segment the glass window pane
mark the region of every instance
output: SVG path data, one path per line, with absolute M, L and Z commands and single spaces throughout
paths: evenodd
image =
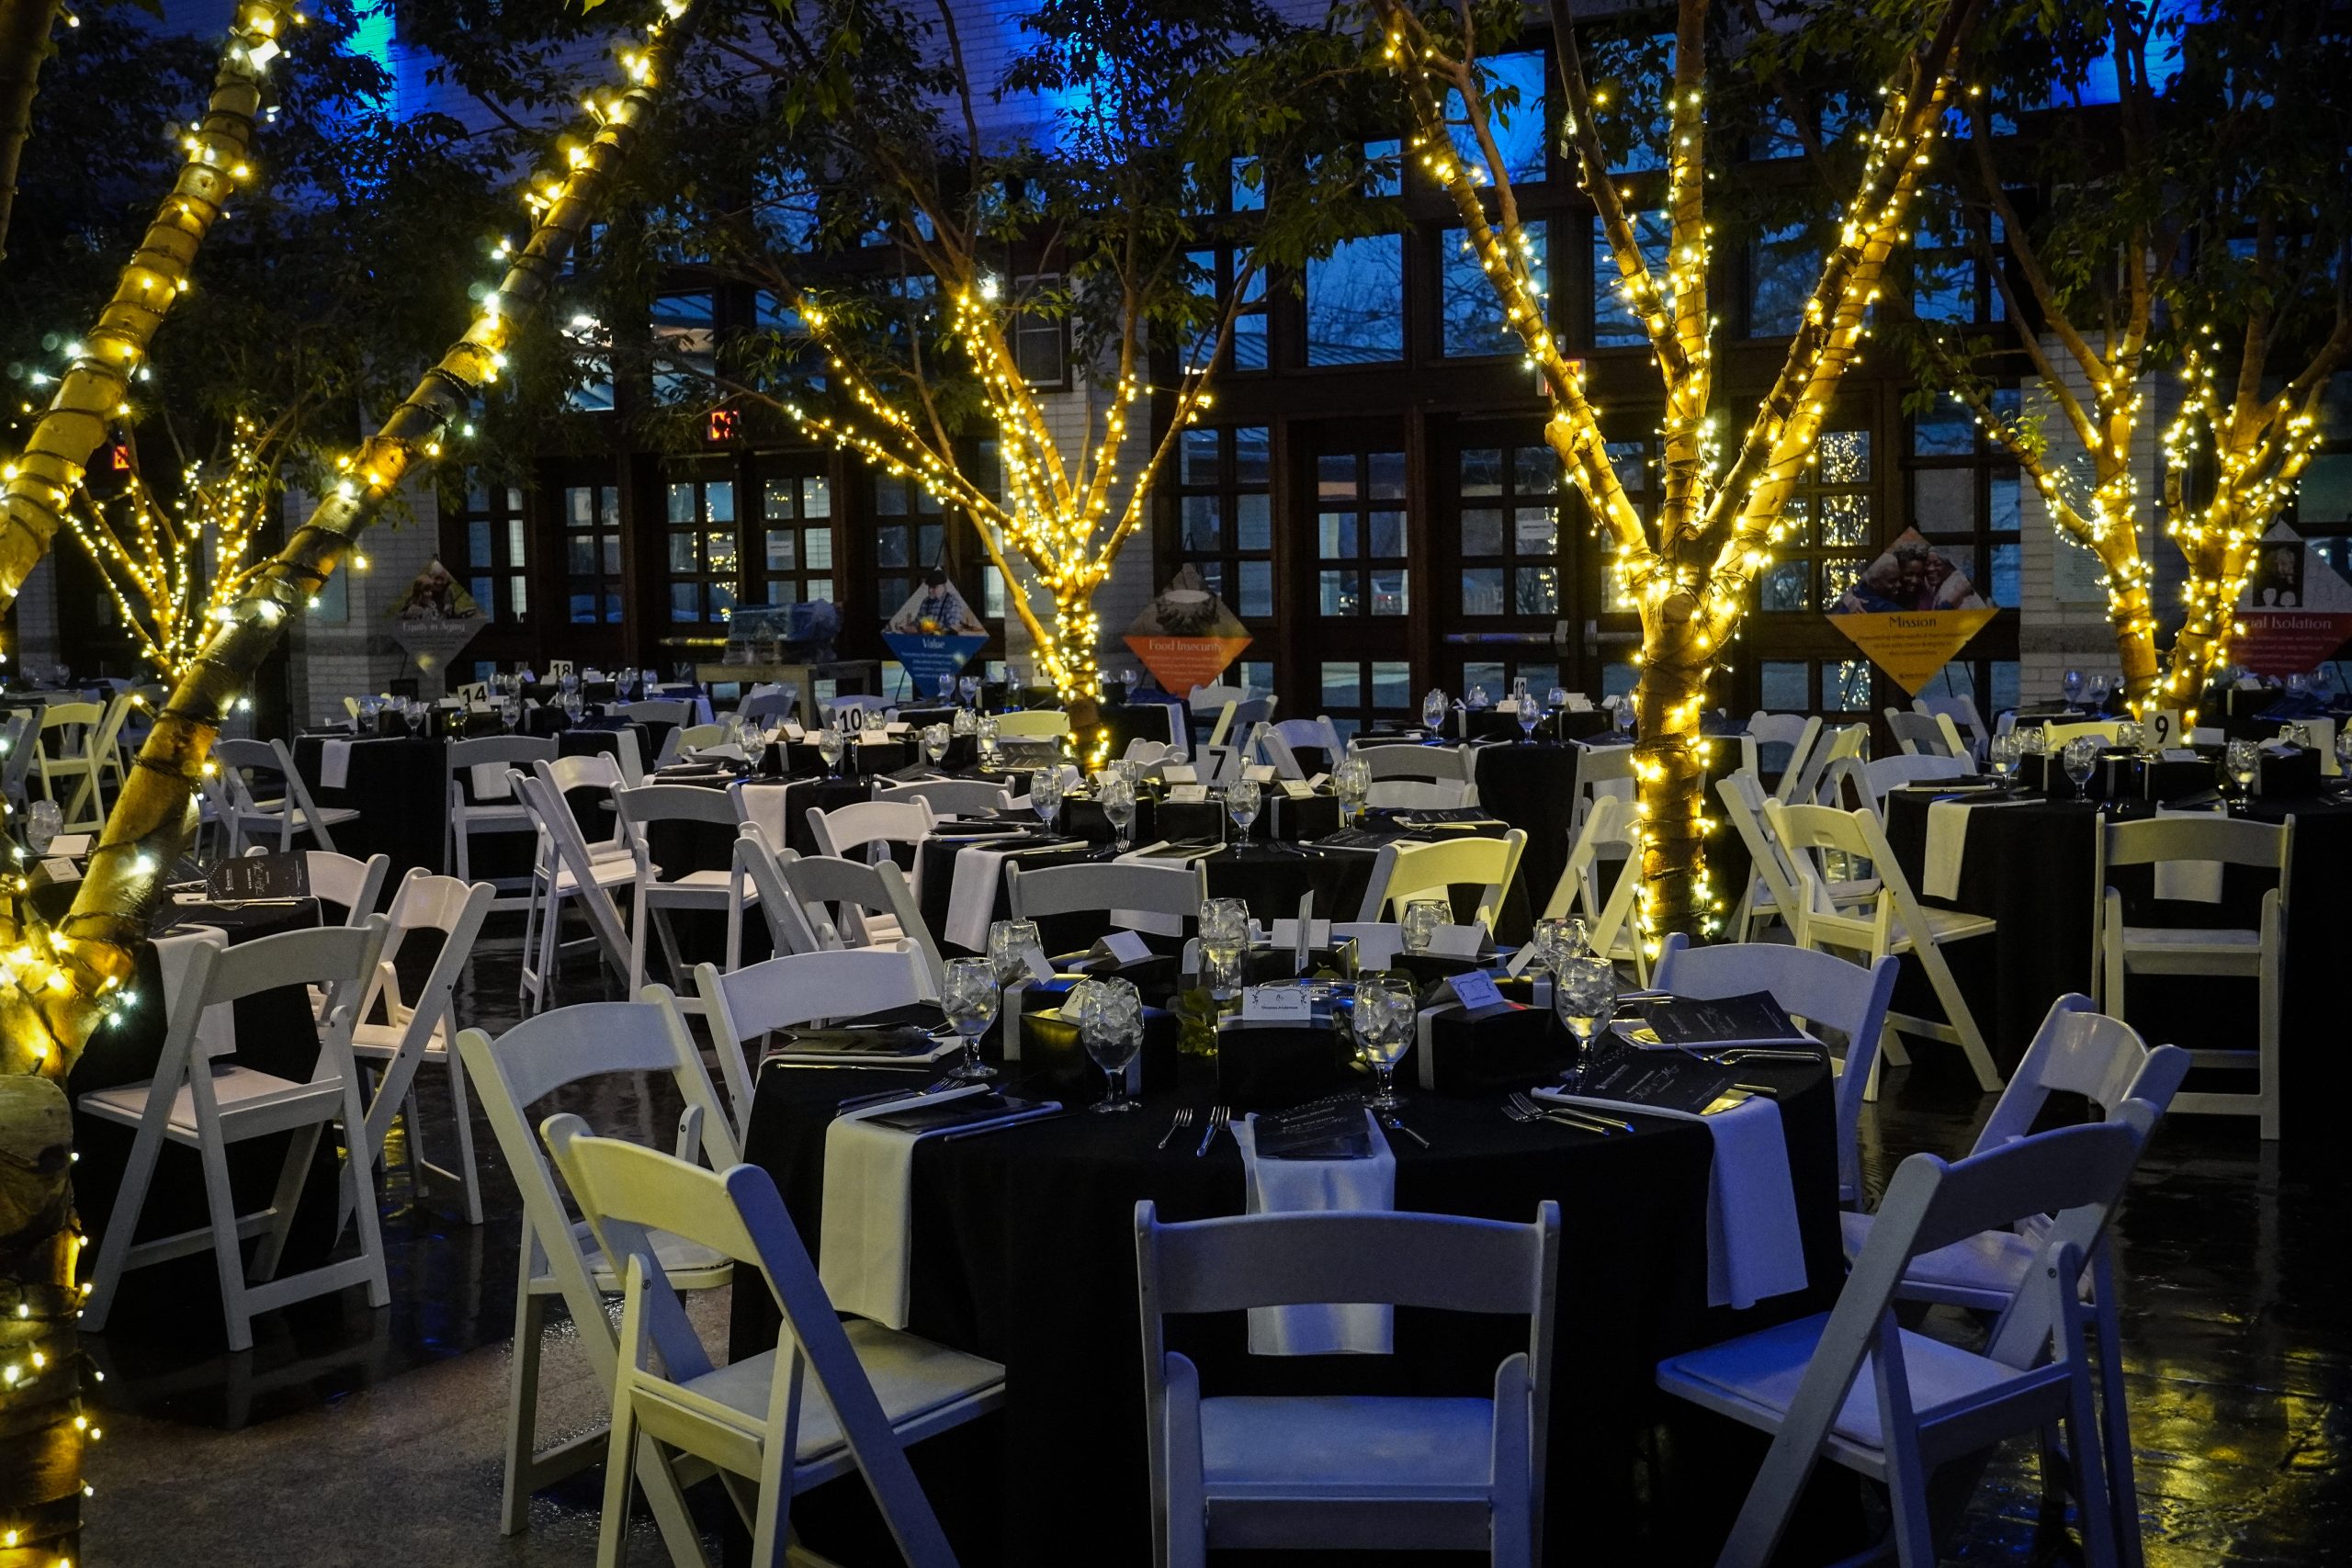
M 1990 548 L 1991 564 L 1990 582 L 1975 584 L 1988 602 L 1998 607 L 2014 608 L 2020 604 L 2021 572 L 2021 547 L 2017 542 L 1995 544 Z
M 518 620 L 526 618 L 527 615 L 527 578 L 519 574 L 513 574 L 507 578 L 511 613 Z
M 1220 497 L 1214 495 L 1188 495 L 1182 499 L 1182 546 L 1186 550 L 1212 551 L 1221 547 L 1223 534 Z
M 491 524 L 486 521 L 472 521 L 468 525 L 469 551 L 469 564 L 479 567 L 492 566 L 492 532 Z
M 1403 712 L 1410 701 L 1410 667 L 1407 661 L 1374 660 L 1371 665 L 1372 705 L 1375 709 L 1391 712 Z
M 1770 712 L 1808 712 L 1811 706 L 1808 667 L 1801 661 L 1763 661 L 1759 671 L 1759 702 L 1762 708 Z
M 1220 432 L 1214 429 L 1188 428 L 1182 434 L 1180 450 L 1180 482 L 1188 485 L 1214 484 L 1218 479 Z
M 797 484 L 792 479 L 767 479 L 763 484 L 763 515 L 770 519 L 791 519 L 795 514 L 795 504 L 797 494 Z
M 1361 706 L 1362 668 L 1356 661 L 1321 662 L 1319 682 L 1322 704 L 1332 707 L 1351 708 Z
M 1769 612 L 1791 612 L 1809 608 L 1810 565 L 1805 560 L 1782 561 L 1769 571 L 1759 583 L 1759 609 Z M 1769 709 L 1777 705 L 1769 702 L 1765 705 Z
M 564 491 L 564 513 L 568 527 L 591 527 L 595 523 L 594 491 L 588 487 L 568 487 Z
M 1816 442 L 1816 454 L 1819 462 L 1818 479 L 1822 484 L 1859 484 L 1868 481 L 1871 476 L 1871 433 L 1866 430 L 1826 431 Z
M 1269 617 L 1273 614 L 1272 594 L 1272 567 L 1270 561 L 1245 561 L 1238 562 L 1238 603 L 1233 607 L 1243 616 Z
M 704 556 L 707 570 L 715 573 L 732 573 L 737 568 L 738 548 L 736 536 L 730 532 L 711 532 L 704 535 Z
M 1355 456 L 1351 453 L 1323 455 L 1317 458 L 1317 478 L 1318 494 L 1326 498 L 1354 499 L 1359 493 L 1358 468 Z
M 1527 351 L 1521 336 L 1506 316 L 1504 306 L 1478 255 L 1469 245 L 1466 229 L 1442 230 L 1439 240 L 1442 265 L 1440 287 L 1442 352 L 1450 356 L 1522 355 Z M 1541 299 L 1548 290 L 1548 227 L 1543 220 L 1523 222 L 1521 231 L 1531 278 Z
M 696 521 L 695 487 L 689 483 L 671 483 L 667 488 L 667 517 L 670 522 L 679 524 L 689 524 Z
M 1367 455 L 1368 496 L 1377 499 L 1400 499 L 1406 494 L 1406 460 L 1403 452 L 1374 452 Z
M 1404 569 L 1370 572 L 1369 614 L 1383 616 L 1403 616 L 1409 614 L 1409 572 Z
M 1263 550 L 1271 548 L 1271 497 L 1261 493 L 1245 493 L 1235 498 L 1237 547 L 1245 550 Z
M 1471 448 L 1461 451 L 1459 462 L 1461 493 L 1465 496 L 1486 496 L 1500 494 L 1503 453 L 1498 448 Z
M 1967 456 L 1974 454 L 1976 433 L 1972 414 L 1958 405 L 1941 405 L 1932 411 L 1913 416 L 1911 450 L 1915 456 Z
M 1590 243 L 1593 274 L 1594 342 L 1597 346 L 1645 345 L 1648 341 L 1645 327 L 1633 310 L 1614 255 L 1596 218 L 1591 220 Z M 1636 241 L 1655 276 L 1661 276 L 1670 238 L 1670 225 L 1664 211 L 1650 210 L 1633 214 Z
M 1914 471 L 1912 525 L 1928 534 L 1972 533 L 1974 529 L 1975 469 L 1966 468 L 1921 469 Z
M 876 561 L 878 566 L 902 568 L 910 565 L 909 530 L 901 525 L 877 529 L 875 537 Z M 894 613 L 897 607 L 895 602 L 891 607 Z
M 936 565 L 943 559 L 944 529 L 943 525 L 926 524 L 916 530 L 917 565 Z
M 566 570 L 576 577 L 593 575 L 596 570 L 596 541 L 593 536 L 573 537 L 567 539 Z
M 1546 173 L 1545 59 L 1540 51 L 1485 56 L 1480 90 L 1489 102 L 1491 135 L 1502 160 L 1504 175 L 1514 184 L 1544 179 Z M 1469 130 L 1457 123 L 1467 114 L 1459 93 L 1448 92 L 1445 113 L 1457 154 L 1481 172 L 1487 170 L 1483 150 Z
M 1205 591 L 1214 595 L 1222 595 L 1224 591 L 1223 562 L 1213 558 L 1208 560 L 1193 563 Z
M 765 533 L 765 557 L 767 569 L 772 571 L 791 571 L 797 569 L 797 532 L 792 529 L 769 529 Z
M 1383 511 L 1368 513 L 1366 519 L 1368 528 L 1367 553 L 1374 558 L 1395 558 L 1406 555 L 1406 520 L 1403 512 Z
M 1503 661 L 1465 661 L 1462 668 L 1461 685 L 1465 695 L 1474 687 L 1484 688 L 1491 697 L 1505 694 L 1510 691 Z
M 569 598 L 569 619 L 575 624 L 594 624 L 596 620 L 596 593 L 591 592 L 573 592 Z
M 902 515 L 908 511 L 906 482 L 897 478 L 876 478 L 875 484 L 875 509 L 878 515 Z
M 1826 611 L 1835 606 L 1851 586 L 1860 580 L 1867 562 L 1857 558 L 1824 560 L 1820 564 L 1819 607 Z
M 801 515 L 806 518 L 830 517 L 831 513 L 831 496 L 830 479 L 823 477 L 806 477 L 801 481 Z
M 1266 426 L 1242 426 L 1232 430 L 1236 482 L 1241 484 L 1265 484 L 1270 479 L 1270 431 Z
M 1532 446 L 1515 448 L 1512 454 L 1514 489 L 1522 496 L 1547 493 L 1558 489 L 1559 467 L 1557 458 L 1548 446 Z
M 693 533 L 681 531 L 668 534 L 668 569 L 673 573 L 693 574 L 699 569 L 695 545 L 695 536 Z
M 1988 508 L 1987 531 L 1996 534 L 2016 532 L 2019 527 L 2019 478 L 2015 472 L 1993 474 L 1988 480 Z M 2352 510 L 2346 510 L 2343 515 L 2352 519 Z
M 1514 510 L 1514 553 L 1522 557 L 1553 555 L 1556 551 L 1558 543 L 1557 512 L 1549 506 L 1522 506 Z
M 1339 243 L 1328 256 L 1309 262 L 1306 271 L 1306 355 L 1309 366 L 1367 364 L 1396 360 L 1403 355 L 1403 236 L 1392 234 L 1369 236 Z
M 620 549 L 620 541 L 617 534 L 601 534 L 602 570 L 606 575 L 617 574 L 621 570 Z
M 1640 493 L 1649 490 L 1648 445 L 1641 441 L 1618 441 L 1605 443 L 1606 452 L 1621 483 L 1630 491 Z
M 470 579 L 469 591 L 477 603 L 483 607 L 485 613 L 494 615 L 496 608 L 496 601 L 493 590 L 494 579 L 489 576 L 477 576 Z
M 1461 574 L 1462 592 L 1462 613 L 1465 615 L 1498 615 L 1504 613 L 1503 594 L 1504 572 L 1500 568 L 1464 569 Z
M 1228 348 L 1232 369 L 1240 371 L 1265 370 L 1269 364 L 1267 319 L 1262 310 L 1252 310 L 1237 315 Z
M 1325 558 L 1357 556 L 1358 515 L 1351 512 L 1326 512 L 1318 514 L 1318 534 L 1319 554 Z
M 1503 553 L 1502 512 L 1494 508 L 1465 508 L 1461 514 L 1461 553 L 1466 557 L 1499 556 Z
M 528 564 L 526 525 L 518 516 L 508 519 L 507 531 L 507 566 L 514 568 L 522 568 Z
M 1805 227 L 1800 225 L 1765 230 L 1752 245 L 1748 335 L 1757 338 L 1792 336 L 1804 323 L 1805 304 L 1818 278 L 1822 258 L 1816 247 L 1807 243 Z
M 831 602 L 835 597 L 833 581 L 830 578 L 806 580 L 803 585 L 805 599 L 811 601 Z
M 693 622 L 700 619 L 700 586 L 695 583 L 673 583 L 670 590 L 671 608 L 670 619 L 673 622 Z
M 1325 615 L 1350 615 L 1359 613 L 1354 585 L 1356 574 L 1352 571 L 1326 570 L 1318 573 L 1318 612 Z
M 1868 711 L 1871 702 L 1871 684 L 1869 661 L 1865 660 L 1848 660 L 1822 667 L 1824 709 L 1849 713 Z
M 832 532 L 830 528 L 808 528 L 802 532 L 803 551 L 808 570 L 814 571 L 829 571 L 833 568 Z
M 1822 497 L 1820 502 L 1819 541 L 1824 547 L 1856 547 L 1869 543 L 1870 521 L 1869 497 L 1858 494 L 1834 494 Z
M 1514 574 L 1514 598 L 1513 612 L 1518 615 L 1553 616 L 1558 614 L 1557 571 L 1552 567 L 1519 568 Z
M 730 479 L 709 482 L 705 488 L 705 513 L 707 520 L 715 523 L 734 521 L 734 484 Z

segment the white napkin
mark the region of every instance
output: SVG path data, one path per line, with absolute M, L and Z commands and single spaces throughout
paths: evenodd
M 834 1118 L 826 1136 L 820 1226 L 820 1278 L 834 1307 L 901 1330 L 907 1325 L 910 1251 L 909 1208 L 914 1145 L 922 1134 L 864 1124 L 868 1116 L 905 1109 L 910 1100 L 899 1099 L 860 1108 Z M 933 1104 L 988 1091 L 989 1085 L 978 1084 L 922 1097 Z
M 471 765 L 471 794 L 476 804 L 513 798 L 509 773 L 513 764 L 501 762 Z
M 342 789 L 346 787 L 350 756 L 356 741 L 345 739 L 328 739 L 323 743 L 321 764 L 321 784 L 323 788 Z
M 1708 1129 L 1714 1141 L 1708 1209 L 1708 1304 L 1745 1309 L 1760 1300 L 1804 1289 L 1807 1280 L 1784 1136 L 1777 1104 L 1760 1095 L 1732 1110 L 1708 1116 L 1576 1095 L 1564 1090 L 1538 1088 L 1535 1098 L 1560 1104 L 1696 1121 Z
M 1370 1127 L 1374 1153 L 1370 1158 L 1349 1160 L 1259 1159 L 1254 1149 L 1254 1114 L 1230 1126 L 1245 1167 L 1246 1213 L 1285 1213 L 1376 1212 L 1394 1209 L 1396 1160 L 1376 1122 Z M 1249 1314 L 1249 1349 L 1255 1355 L 1383 1354 L 1391 1353 L 1393 1308 L 1384 1303 L 1328 1303 L 1251 1310 Z
M 2223 891 L 2223 868 L 2222 863 L 2206 861 L 2164 861 L 2154 864 L 2153 894 L 2156 898 L 2216 904 L 2222 901 Z M 2211 812 L 2173 811 L 2159 807 L 2158 818 L 2210 816 Z
M 1970 812 L 1984 808 L 2029 804 L 2026 800 L 1969 802 L 1962 800 L 1937 800 L 1929 804 L 1920 893 L 1925 897 L 1951 900 L 1957 898 Z
M 947 916 L 941 935 L 951 943 L 973 952 L 985 951 L 1007 851 L 975 844 L 956 853 Z

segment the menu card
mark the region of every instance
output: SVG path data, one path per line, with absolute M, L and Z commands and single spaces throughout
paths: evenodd
M 1045 1102 L 993 1092 L 976 1095 L 960 1096 L 864 1117 L 868 1124 L 917 1134 L 996 1121 L 1045 1108 Z
M 806 1029 L 775 1032 L 770 1035 L 761 1061 L 793 1063 L 840 1063 L 843 1065 L 885 1065 L 925 1063 L 962 1052 L 962 1041 L 956 1036 L 934 1036 L 918 1025 L 905 1024 L 877 1028 Z
M 1577 1081 L 1576 1095 L 1700 1115 L 1733 1086 L 1736 1072 L 1684 1055 L 1646 1053 L 1628 1048 L 1602 1046 Z
M 267 900 L 291 900 L 310 897 L 307 855 L 299 852 L 235 857 L 222 860 L 207 874 L 207 898 L 223 904 Z
M 1760 991 L 1734 997 L 1707 999 L 1681 998 L 1652 1002 L 1645 1008 L 1647 1028 L 1629 1034 L 1635 1043 L 1698 1047 L 1718 1047 L 1729 1045 L 1808 1045 L 1815 1043 L 1795 1024 L 1770 992 Z
M 1252 1123 L 1256 1156 L 1261 1159 L 1360 1159 L 1372 1157 L 1374 1153 L 1369 1124 L 1361 1100 L 1350 1096 L 1316 1101 L 1281 1112 L 1258 1114 Z

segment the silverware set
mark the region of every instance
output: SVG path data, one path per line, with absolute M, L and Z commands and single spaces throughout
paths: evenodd
M 1513 1091 L 1507 1098 L 1503 1109 L 1507 1118 L 1521 1123 L 1549 1122 L 1605 1136 L 1635 1130 L 1631 1123 L 1618 1119 L 1561 1106 L 1540 1105 L 1524 1092 Z
M 1719 1066 L 1735 1066 L 1753 1062 L 1783 1062 L 1815 1064 L 1822 1060 L 1817 1054 L 1810 1050 L 1765 1047 L 1732 1047 L 1713 1051 L 1682 1046 L 1684 1053 L 1698 1060 Z

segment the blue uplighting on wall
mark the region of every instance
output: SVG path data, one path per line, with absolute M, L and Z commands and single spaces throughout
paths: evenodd
M 344 47 L 348 53 L 370 59 L 382 69 L 390 84 L 380 107 L 395 117 L 400 115 L 399 73 L 393 58 L 395 26 L 392 0 L 375 0 L 374 4 L 357 8 L 355 26 Z

